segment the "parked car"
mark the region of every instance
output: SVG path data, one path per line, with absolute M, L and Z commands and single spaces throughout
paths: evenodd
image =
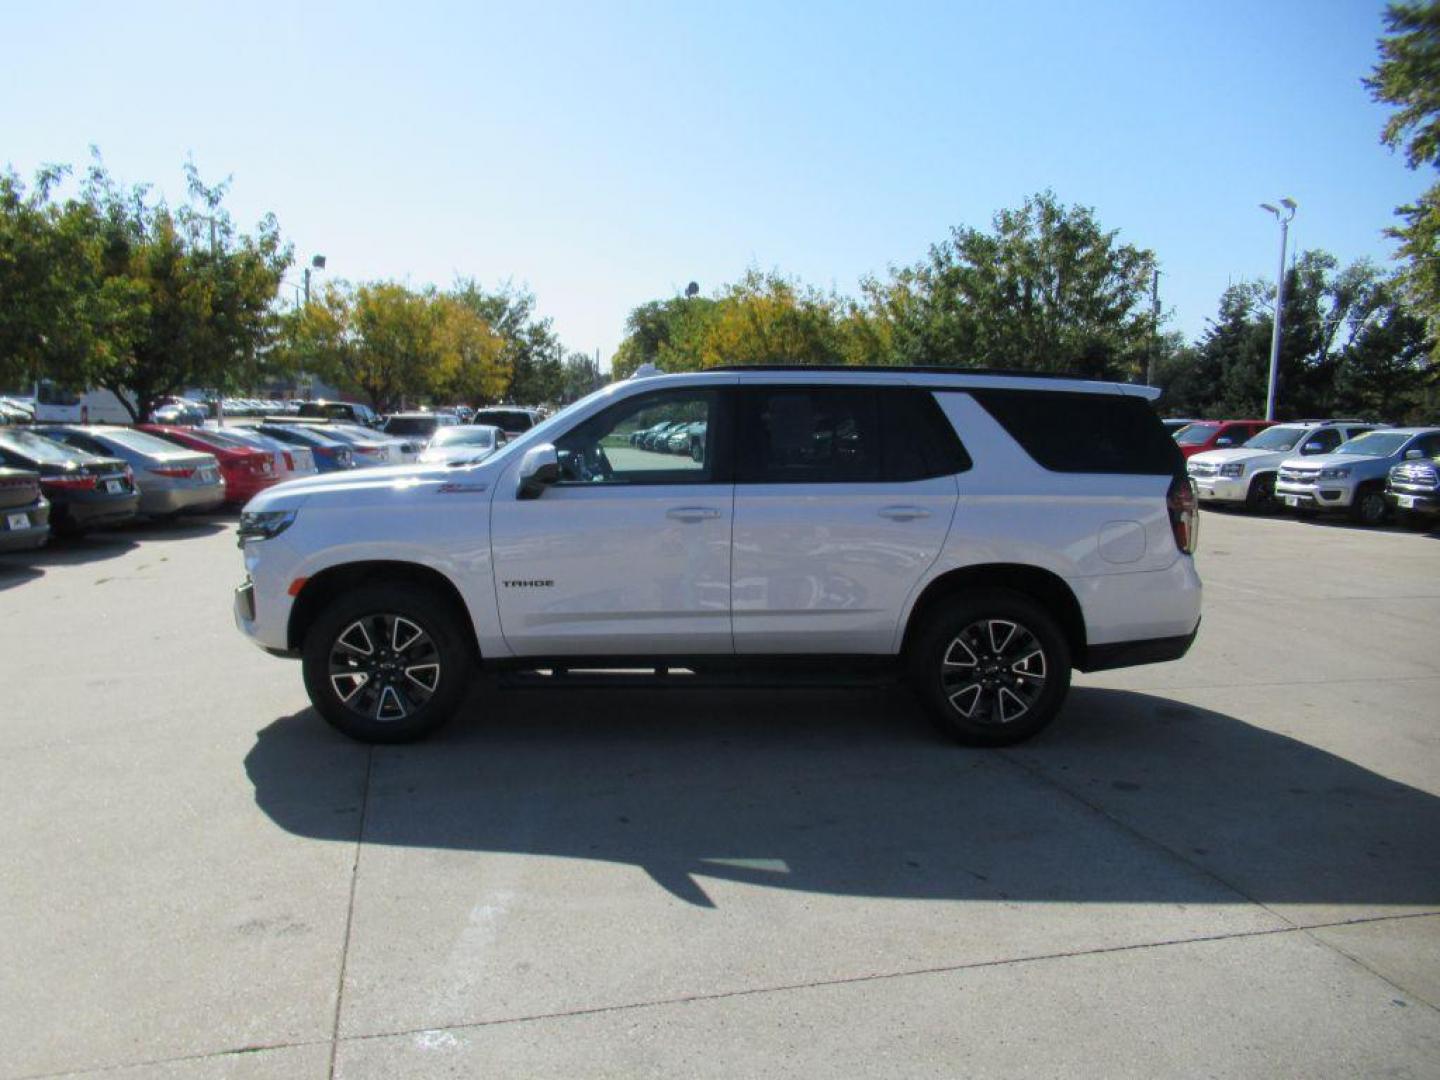
M 201 512 L 219 507 L 225 499 L 225 489 L 217 459 L 210 453 L 191 450 L 132 428 L 113 426 L 47 425 L 36 428 L 40 434 L 92 454 L 119 458 L 130 466 L 140 493 L 139 514 L 156 517 L 170 517 L 186 511 Z
M 355 466 L 360 467 L 382 466 L 399 463 L 399 455 L 391 440 L 374 430 L 330 423 L 326 423 L 322 428 L 327 438 L 346 444 L 351 449 Z
M 0 428 L 0 465 L 38 472 L 42 492 L 51 504 L 49 524 L 58 533 L 77 535 L 92 528 L 117 524 L 135 517 L 140 500 L 131 469 L 120 459 L 93 455 L 20 428 Z
M 385 418 L 380 430 L 391 436 L 404 437 L 424 441 L 428 440 L 441 428 L 459 423 L 459 418 L 452 414 L 441 412 L 410 412 L 393 414 Z
M 1308 420 L 1276 425 L 1264 430 L 1238 447 L 1201 452 L 1188 457 L 1187 468 L 1202 504 L 1231 503 L 1256 512 L 1268 512 L 1276 507 L 1275 488 L 1279 467 L 1284 460 L 1294 455 L 1311 456 L 1333 452 L 1343 442 L 1373 429 L 1379 425 L 1347 420 Z
M 314 464 L 320 473 L 350 470 L 355 467 L 354 455 L 350 446 L 325 434 L 323 426 L 319 425 L 280 423 L 267 421 L 253 429 L 260 433 L 294 447 L 307 449 L 311 452 Z
M 521 434 L 538 424 L 541 419 L 537 410 L 513 406 L 483 408 L 476 410 L 470 421 L 473 424 L 499 427 L 509 438 Z
M 486 425 L 458 425 L 440 428 L 418 458 L 420 464 L 460 465 L 478 463 L 507 443 L 505 433 L 498 428 Z
M 1413 459 L 1394 466 L 1389 470 L 1386 494 L 1387 503 L 1392 507 L 1401 521 L 1407 523 L 1440 515 L 1440 457 L 1427 459 Z
M 236 425 L 224 428 L 223 433 L 228 439 L 239 441 L 252 448 L 273 453 L 279 479 L 283 481 L 315 475 L 319 471 L 311 449 L 297 445 L 291 445 L 259 431 L 256 427 Z
M 1217 421 L 1198 421 L 1174 432 L 1174 438 L 1186 458 L 1200 452 L 1242 445 L 1261 431 L 1273 425 L 1273 421 L 1259 420 L 1221 420 Z
M 666 438 L 664 447 L 669 453 L 693 455 L 697 446 L 703 446 L 705 439 L 706 421 L 698 421 L 683 425 L 678 429 L 674 431 Z
M 1150 387 L 911 368 L 748 368 L 628 379 L 591 394 L 468 470 L 398 469 L 298 481 L 258 496 L 240 519 L 245 578 L 233 603 L 238 629 L 268 652 L 301 658 L 305 686 L 320 716 L 353 738 L 390 743 L 421 737 L 458 710 L 476 666 L 555 674 L 581 668 L 666 669 L 678 661 L 700 680 L 825 655 L 842 674 L 880 669 L 910 678 L 941 728 L 961 741 L 990 746 L 1017 742 L 1046 727 L 1065 700 L 1072 669 L 1097 670 L 1181 657 L 1199 630 L 1201 587 L 1193 562 L 1199 511 L 1178 449 L 1154 415 Z M 708 420 L 704 459 L 610 452 L 642 415 Z
M 50 502 L 42 494 L 39 474 L 31 470 L 0 467 L 0 553 L 41 547 L 49 537 Z
M 156 409 L 151 418 L 154 423 L 193 426 L 197 426 L 204 423 L 207 417 L 207 410 L 203 403 L 184 399 L 171 398 L 168 402 Z
M 378 427 L 380 422 L 378 415 L 368 406 L 361 403 L 319 400 L 302 402 L 295 413 L 300 418 L 322 419 L 348 421 L 369 428 Z
M 259 492 L 279 482 L 279 475 L 272 452 L 255 449 L 214 429 L 146 424 L 136 429 L 148 432 L 174 444 L 212 455 L 217 459 L 224 484 L 224 503 L 234 505 L 243 505 Z
M 1309 457 L 1291 457 L 1281 463 L 1276 493 L 1286 506 L 1299 512 L 1347 511 L 1356 522 L 1376 525 L 1385 519 L 1389 509 L 1385 493 L 1390 469 L 1401 463 L 1440 456 L 1440 428 L 1409 427 L 1374 430 L 1341 444 L 1334 453 Z
M 1170 418 L 1166 418 L 1161 421 L 1166 431 L 1173 435 L 1180 430 L 1192 424 L 1203 422 L 1196 419 Z

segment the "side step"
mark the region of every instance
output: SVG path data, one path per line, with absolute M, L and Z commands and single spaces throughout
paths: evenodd
M 652 666 L 596 666 L 593 662 L 572 666 L 550 662 L 532 667 L 508 666 L 497 671 L 499 687 L 510 689 L 688 689 L 816 687 L 866 688 L 893 685 L 899 681 L 900 669 L 893 659 L 870 661 L 866 658 L 851 658 L 845 663 L 807 661 L 794 663 L 766 662 L 752 665 Z

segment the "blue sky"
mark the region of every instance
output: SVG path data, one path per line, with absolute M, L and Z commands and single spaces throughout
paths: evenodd
M 706 293 L 758 265 L 850 294 L 862 275 L 917 260 L 954 225 L 986 227 L 995 211 L 1048 187 L 1063 201 L 1095 207 L 1102 225 L 1160 256 L 1162 301 L 1175 329 L 1198 336 L 1229 281 L 1275 275 L 1279 230 L 1256 204 L 1290 194 L 1301 204 L 1291 241 L 1388 264 L 1391 211 L 1430 183 L 1377 142 L 1386 113 L 1359 84 L 1374 62 L 1383 4 L 1362 2 L 812 4 L 808 3 L 200 4 L 4 4 L 7 64 L 0 71 L 0 158 L 25 176 L 46 161 L 83 164 L 93 143 L 124 182 L 149 182 L 178 200 L 187 155 L 210 177 L 234 176 L 229 208 L 244 226 L 273 209 L 301 261 L 323 251 L 333 276 L 447 284 L 459 275 L 528 285 L 569 347 L 611 355 L 631 307 L 698 281 Z

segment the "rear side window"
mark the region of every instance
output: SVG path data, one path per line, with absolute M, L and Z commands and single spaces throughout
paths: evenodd
M 903 482 L 954 474 L 970 466 L 962 445 L 929 392 L 899 388 L 777 386 L 744 390 L 740 394 L 738 483 L 832 483 Z
M 1147 400 L 1122 395 L 989 389 L 968 391 L 1040 466 L 1055 472 L 1161 475 L 1176 475 L 1184 470 L 1182 454 Z

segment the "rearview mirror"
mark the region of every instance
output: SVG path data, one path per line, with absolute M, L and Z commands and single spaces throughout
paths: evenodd
M 519 467 L 517 479 L 517 499 L 536 499 L 542 494 L 545 487 L 559 479 L 559 463 L 557 451 L 553 444 L 546 443 L 533 447 L 524 454 Z

